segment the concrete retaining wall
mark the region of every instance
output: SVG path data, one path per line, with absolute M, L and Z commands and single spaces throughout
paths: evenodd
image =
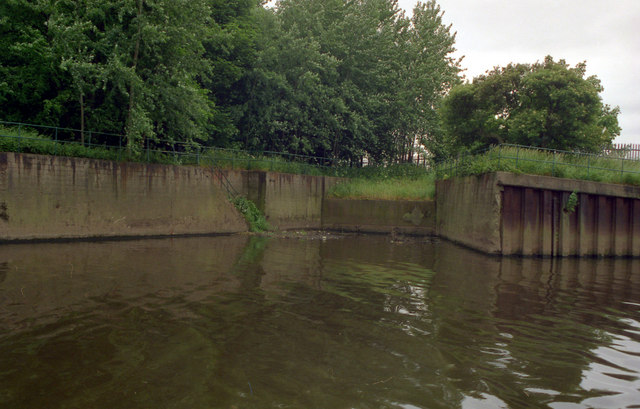
M 435 201 L 401 201 L 379 200 L 351 200 L 326 198 L 324 202 L 322 216 L 323 221 L 322 225 L 323 229 L 354 232 L 387 233 L 394 231 L 399 233 L 421 235 L 433 235 L 435 231 Z
M 488 253 L 508 255 L 558 256 L 640 256 L 640 187 L 590 182 L 529 175 L 519 175 L 501 172 L 490 174 L 436 182 L 437 209 L 437 233 L 451 240 Z M 572 192 L 577 192 L 577 206 L 572 210 L 566 207 Z
M 227 170 L 223 173 L 238 192 L 253 201 L 264 214 L 271 226 L 280 230 L 310 228 L 317 229 L 322 228 L 322 205 L 326 190 L 341 180 L 340 178 L 320 176 L 313 176 L 261 171 L 237 171 Z
M 501 254 L 500 216 L 501 198 L 500 192 L 497 188 L 495 173 L 483 175 L 436 181 L 436 233 L 450 240 L 481 251 L 492 254 Z
M 116 162 L 89 159 L 46 156 L 12 153 L 0 153 L 0 240 L 15 240 L 129 236 L 230 233 L 248 230 L 245 221 L 228 201 L 226 193 L 220 189 L 211 170 L 203 168 Z
M 257 203 L 271 224 L 278 229 L 322 228 L 335 230 L 369 232 L 394 232 L 425 235 L 435 234 L 490 254 L 553 256 L 640 256 L 640 187 L 597 183 L 539 176 L 496 173 L 436 182 L 436 202 L 324 199 L 325 192 L 341 179 L 260 171 L 225 171 L 225 175 L 237 191 Z M 0 241 L 102 237 L 232 233 L 248 230 L 246 224 L 227 199 L 227 194 L 212 169 L 131 163 L 10 153 L 0 153 Z M 575 190 L 578 200 L 575 210 L 566 209 L 569 198 Z

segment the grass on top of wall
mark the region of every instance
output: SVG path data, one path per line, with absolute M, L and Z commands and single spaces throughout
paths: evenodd
M 121 161 L 154 163 L 176 165 L 190 165 L 213 166 L 225 169 L 259 170 L 308 175 L 348 176 L 350 169 L 346 167 L 339 167 L 319 166 L 299 160 L 291 160 L 276 154 L 270 155 L 210 147 L 202 148 L 199 153 L 195 151 L 185 152 L 162 151 L 153 149 L 147 152 L 143 147 L 134 152 L 130 152 L 125 148 L 114 146 L 84 143 L 84 145 L 76 141 L 68 141 L 54 140 L 35 129 L 27 126 L 20 128 L 0 125 L 0 152 L 13 152 L 60 156 L 77 157 Z
M 148 156 L 145 151 L 135 152 L 129 152 L 125 149 L 120 149 L 116 147 L 86 143 L 85 145 L 78 142 L 56 141 L 31 129 L 21 129 L 19 133 L 15 127 L 8 127 L 0 125 L 0 152 L 12 152 L 47 155 L 120 161 L 143 162 L 171 164 L 175 164 L 175 157 L 169 154 L 151 151 Z
M 558 177 L 608 183 L 640 185 L 640 161 L 620 158 L 614 155 L 608 156 L 600 155 L 565 153 L 508 146 L 497 146 L 482 154 L 462 158 L 456 161 L 439 165 L 436 170 L 437 178 L 444 179 L 451 177 L 483 174 L 497 171 Z
M 328 197 L 351 199 L 411 200 L 432 200 L 435 195 L 435 174 L 427 171 L 423 168 L 413 165 L 396 165 L 384 168 L 370 169 L 371 174 L 353 178 L 332 187 L 328 193 Z

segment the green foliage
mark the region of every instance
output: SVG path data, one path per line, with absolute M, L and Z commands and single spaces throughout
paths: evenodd
M 252 9 L 259 7 L 257 1 L 244 0 L 228 1 L 192 0 L 45 0 L 41 1 L 7 0 L 0 3 L 0 97 L 2 120 L 34 123 L 127 134 L 130 153 L 139 153 L 143 140 L 157 138 L 188 142 L 192 141 L 207 142 L 212 132 L 223 127 L 224 110 L 216 105 L 218 93 L 223 93 L 219 85 L 241 76 L 244 71 L 236 66 L 236 60 L 245 65 L 250 63 L 252 42 L 237 39 L 250 37 L 255 28 L 237 24 L 232 15 L 249 15 Z M 244 47 L 242 52 L 233 51 Z
M 476 155 L 463 155 L 454 160 L 439 163 L 435 168 L 437 178 L 444 179 L 456 176 L 474 175 L 498 171 L 502 171 L 585 180 L 600 182 L 640 185 L 640 161 L 632 160 L 611 156 L 588 154 L 580 154 L 569 152 L 558 152 L 520 147 L 498 146 Z
M 332 197 L 358 199 L 412 200 L 425 200 L 432 199 L 435 195 L 435 174 L 422 167 L 410 164 L 404 164 L 381 167 L 371 166 L 352 170 L 350 179 L 334 186 L 328 191 L 328 195 Z
M 257 207 L 253 201 L 241 196 L 239 196 L 231 200 L 237 210 L 241 212 L 247 221 L 251 232 L 260 232 L 270 230 L 271 228 L 262 212 Z
M 46 1 L 2 0 L 0 6 L 0 67 L 0 118 L 10 121 L 20 121 L 26 119 L 40 123 L 52 125 L 56 124 L 60 117 L 67 113 L 65 102 L 68 96 L 64 89 L 69 86 L 70 78 L 59 67 L 58 60 L 48 34 L 47 21 L 50 8 Z
M 261 32 L 257 64 L 248 74 L 244 84 L 249 95 L 239 126 L 242 141 L 252 149 L 285 151 L 344 159 L 358 164 L 365 155 L 378 162 L 387 162 L 408 156 L 417 135 L 426 136 L 434 128 L 435 114 L 433 109 L 440 97 L 457 78 L 458 65 L 447 56 L 453 51 L 454 37 L 442 23 L 440 9 L 434 1 L 418 5 L 411 19 L 405 16 L 393 0 L 377 0 L 346 2 L 339 0 L 281 0 L 275 12 L 264 10 L 256 16 Z
M 284 157 L 274 154 L 269 155 L 236 150 L 210 148 L 201 156 L 201 162 L 225 169 L 241 169 L 270 171 L 288 173 L 314 175 L 322 175 L 332 171 L 327 166 L 317 166 L 306 162 L 302 160 L 298 161 Z
M 450 58 L 455 37 L 442 22 L 442 13 L 435 1 L 417 4 L 412 17 L 405 16 L 394 0 L 371 0 L 348 2 L 340 0 L 281 0 L 276 9 L 265 9 L 261 0 L 4 0 L 0 4 L 0 120 L 82 129 L 77 140 L 83 141 L 88 131 L 126 134 L 127 155 L 140 155 L 147 143 L 162 140 L 262 151 L 266 150 L 329 157 L 357 166 L 366 158 L 381 165 L 410 159 L 416 146 L 438 133 L 435 109 L 444 93 L 457 81 L 458 64 Z M 250 166 L 263 166 L 252 160 Z
M 549 55 L 542 63 L 528 64 L 511 64 L 503 68 L 496 68 L 484 75 L 474 78 L 473 82 L 456 86 L 443 101 L 440 111 L 445 136 L 443 142 L 449 155 L 454 155 L 461 152 L 476 152 L 491 145 L 508 143 L 556 149 L 596 152 L 609 145 L 620 132 L 617 117 L 619 109 L 603 105 L 599 93 L 603 90 L 596 76 L 584 78 L 586 66 L 583 62 L 572 69 L 562 60 L 556 62 Z
M 328 196 L 337 198 L 358 199 L 406 200 L 429 200 L 434 198 L 435 194 L 435 190 L 434 175 L 425 173 L 422 177 L 413 179 L 399 177 L 384 179 L 367 179 L 355 178 L 336 185 L 328 191 Z
M 84 145 L 78 142 L 60 141 L 55 141 L 31 128 L 21 129 L 14 127 L 0 126 L 0 152 L 14 152 L 62 156 L 121 161 L 142 162 L 168 164 L 183 164 L 181 156 L 175 156 L 169 153 L 154 151 L 147 152 L 143 151 L 132 152 L 128 150 L 106 145 Z
M 577 196 L 577 191 L 574 190 L 569 196 L 566 203 L 564 207 L 564 211 L 569 214 L 574 213 L 579 203 L 578 194 Z

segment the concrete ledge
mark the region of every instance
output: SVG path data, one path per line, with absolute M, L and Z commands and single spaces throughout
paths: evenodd
M 503 186 L 515 186 L 558 191 L 562 191 L 583 193 L 624 198 L 640 198 L 640 186 L 605 183 L 581 180 L 534 175 L 509 173 L 507 172 L 496 172 L 496 184 Z
M 400 201 L 378 200 L 362 200 L 327 198 L 323 202 L 322 225 L 323 229 L 355 232 L 378 233 L 385 233 L 396 232 L 405 234 L 426 235 L 435 235 L 435 201 Z

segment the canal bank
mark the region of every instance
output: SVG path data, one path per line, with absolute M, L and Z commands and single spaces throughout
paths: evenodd
M 127 238 L 190 235 L 230 234 L 248 231 L 248 225 L 228 199 L 230 193 L 242 195 L 255 202 L 274 229 L 320 229 L 322 225 L 322 204 L 326 190 L 339 181 L 339 178 L 259 171 L 221 170 L 205 167 L 116 162 L 112 161 L 3 152 L 0 156 L 0 241 L 9 242 L 14 241 Z
M 247 224 L 227 199 L 229 188 L 255 202 L 274 229 L 320 229 L 366 233 L 405 234 L 428 236 L 436 235 L 488 254 L 538 256 L 640 256 L 640 187 L 608 184 L 502 172 L 438 181 L 435 201 L 358 200 L 329 198 L 326 192 L 341 179 L 331 177 L 287 174 L 265 171 L 217 170 L 202 167 L 113 162 L 93 159 L 58 157 L 13 153 L 0 153 L 0 241 L 10 241 L 227 234 L 247 232 Z

